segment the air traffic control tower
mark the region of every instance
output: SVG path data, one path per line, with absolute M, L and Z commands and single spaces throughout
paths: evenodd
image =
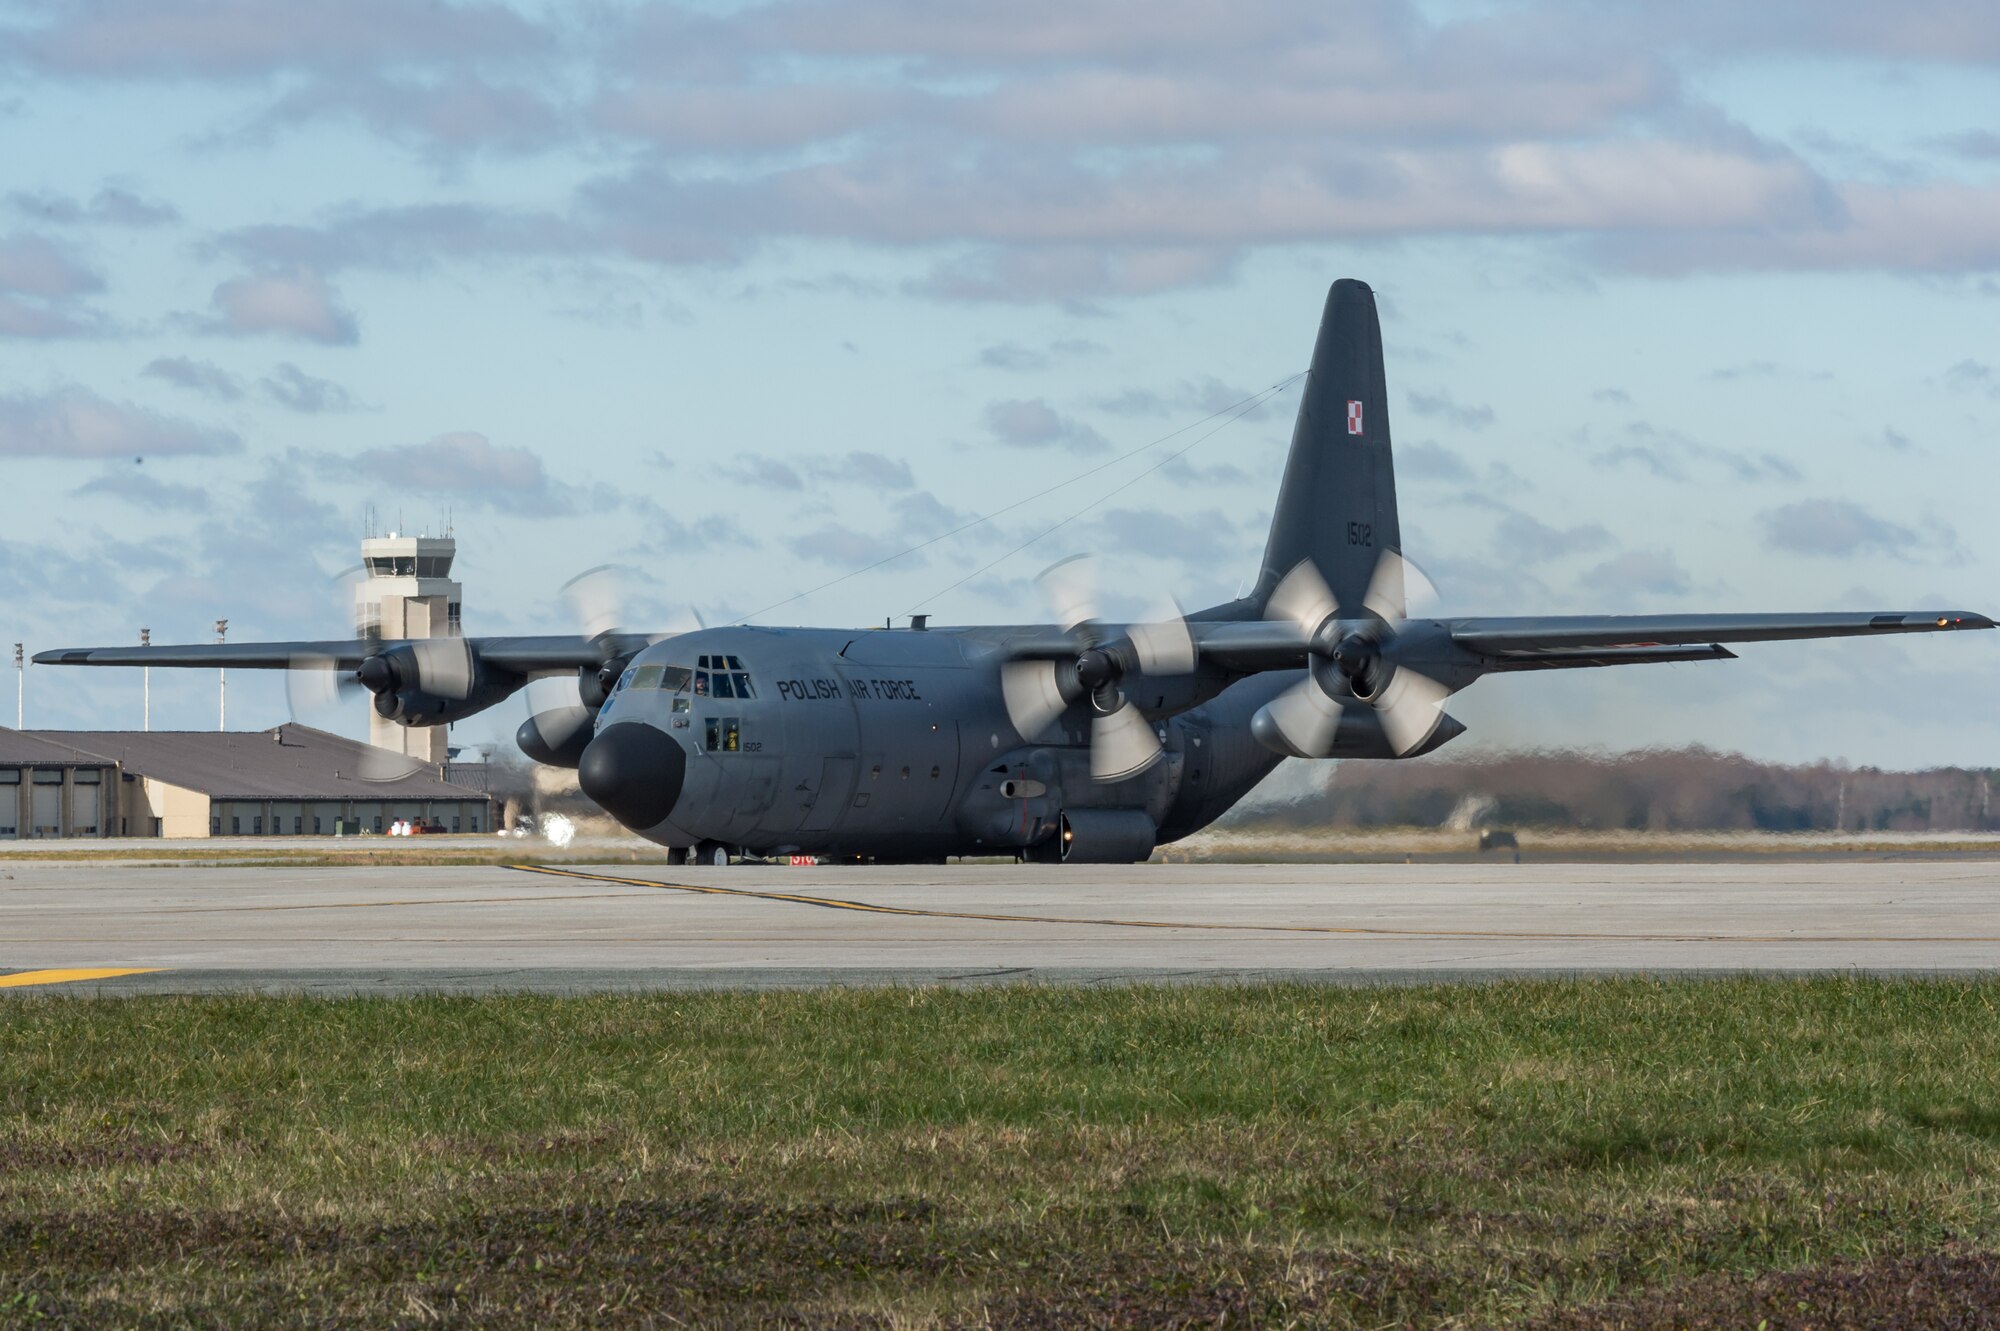
M 364 578 L 355 590 L 357 636 L 373 639 L 456 637 L 461 633 L 462 586 L 449 577 L 456 550 L 454 537 L 409 536 L 395 533 L 362 540 Z M 370 708 L 370 743 L 434 765 L 447 761 L 447 726 L 406 727 L 377 714 Z

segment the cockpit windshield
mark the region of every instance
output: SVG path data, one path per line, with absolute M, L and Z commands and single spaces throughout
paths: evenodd
M 698 659 L 692 683 L 693 695 L 735 699 L 753 699 L 755 695 L 750 675 L 744 668 L 739 657 L 732 655 L 702 655 Z

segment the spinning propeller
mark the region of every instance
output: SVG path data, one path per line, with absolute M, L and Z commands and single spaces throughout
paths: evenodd
M 1196 662 L 1193 640 L 1178 606 L 1168 602 L 1156 619 L 1132 624 L 1107 624 L 1098 617 L 1094 570 L 1086 557 L 1077 556 L 1052 566 L 1037 579 L 1064 629 L 1064 640 L 1032 648 L 1001 664 L 1002 693 L 1011 722 L 1024 739 L 1033 740 L 1074 703 L 1087 699 L 1091 710 L 1090 768 L 1093 779 L 1108 783 L 1138 775 L 1159 758 L 1163 747 L 1151 724 L 1120 686 L 1131 672 L 1157 677 L 1191 673 Z
M 1309 676 L 1261 708 L 1252 720 L 1253 734 L 1268 748 L 1294 756 L 1318 759 L 1332 754 L 1342 716 L 1349 707 L 1361 705 L 1371 708 L 1392 751 L 1400 758 L 1422 747 L 1438 729 L 1450 688 L 1401 661 L 1405 615 L 1405 560 L 1395 551 L 1382 552 L 1359 607 L 1343 607 L 1311 561 L 1301 561 L 1281 581 L 1267 602 L 1267 617 L 1294 622 L 1308 638 Z

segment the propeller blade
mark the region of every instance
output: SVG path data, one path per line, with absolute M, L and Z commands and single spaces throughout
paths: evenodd
M 1094 717 L 1092 723 L 1090 765 L 1093 779 L 1100 782 L 1118 781 L 1136 775 L 1158 760 L 1162 753 L 1162 743 L 1140 709 L 1126 702 L 1109 713 Z
M 1076 555 L 1052 565 L 1036 577 L 1055 615 L 1056 621 L 1069 630 L 1098 618 L 1096 599 L 1096 571 L 1090 555 Z
M 367 693 L 350 670 L 343 670 L 332 657 L 300 655 L 292 657 L 284 676 L 289 714 L 294 722 L 330 730 L 351 701 Z
M 1183 675 L 1193 671 L 1196 660 L 1195 646 L 1181 607 L 1170 597 L 1157 618 L 1147 622 L 1130 625 L 1128 629 L 1142 673 L 1154 676 Z
M 391 782 L 401 780 L 417 774 L 429 766 L 417 758 L 397 751 L 364 743 L 358 759 L 359 766 L 355 775 L 365 782 Z
M 1399 551 L 1385 549 L 1376 563 L 1363 602 L 1364 607 L 1389 624 L 1396 625 L 1406 618 L 1405 562 Z
M 1450 693 L 1446 686 L 1407 667 L 1399 667 L 1394 673 L 1378 698 L 1374 700 L 1384 732 L 1396 754 L 1402 756 L 1420 747 L 1435 731 L 1443 716 L 1442 706 Z
M 1332 751 L 1343 711 L 1342 703 L 1330 695 L 1313 678 L 1309 677 L 1272 700 L 1266 710 L 1284 741 L 1297 757 L 1325 757 Z
M 587 570 L 566 582 L 559 592 L 581 634 L 588 639 L 594 639 L 622 629 L 622 596 L 617 569 L 610 565 L 601 565 Z
M 470 643 L 462 638 L 415 639 L 411 644 L 419 666 L 419 679 L 423 690 L 442 698 L 462 700 L 470 695 L 474 679 L 474 661 Z
M 1339 609 L 1333 594 L 1317 568 L 1310 560 L 1302 560 L 1289 571 L 1273 591 L 1266 604 L 1266 613 L 1269 617 L 1293 620 L 1308 636 Z
M 703 630 L 707 627 L 705 620 L 698 610 L 690 604 L 680 608 L 669 619 L 664 628 L 650 640 L 657 642 Z
M 1056 662 L 1047 660 L 1019 660 L 1002 663 L 1001 680 L 1003 696 L 1010 720 L 1019 734 L 1030 741 L 1042 733 L 1068 706 L 1059 686 Z

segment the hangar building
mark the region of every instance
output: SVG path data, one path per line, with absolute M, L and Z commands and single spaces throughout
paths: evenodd
M 484 790 L 484 776 L 445 764 L 414 765 L 392 779 L 379 779 L 386 755 L 368 745 L 309 727 L 290 724 L 259 732 L 0 731 L 0 840 L 37 838 L 194 837 L 237 835 L 333 835 L 338 831 L 381 833 L 399 818 L 435 822 L 449 832 L 488 833 L 496 827 L 494 803 Z

